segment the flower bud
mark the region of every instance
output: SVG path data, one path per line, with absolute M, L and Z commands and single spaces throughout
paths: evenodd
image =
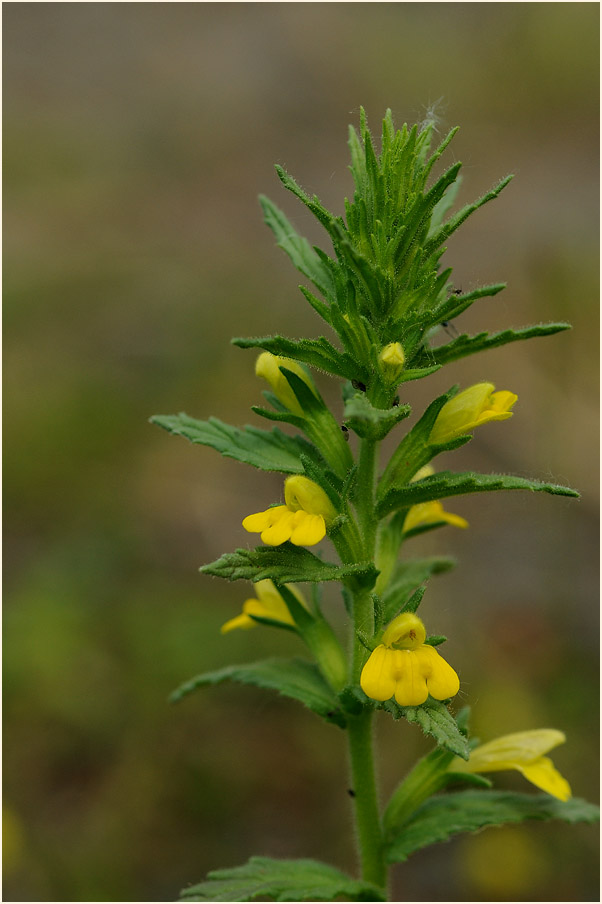
M 255 374 L 268 382 L 279 401 L 294 414 L 303 415 L 304 412 L 294 392 L 285 376 L 279 368 L 283 367 L 291 371 L 304 381 L 311 391 L 318 397 L 316 388 L 310 376 L 300 364 L 294 360 L 286 357 L 276 356 L 268 352 L 263 352 L 257 359 L 255 367 Z
M 492 420 L 503 420 L 512 416 L 511 409 L 517 399 L 516 395 L 508 391 L 496 391 L 492 383 L 480 383 L 472 386 L 450 399 L 441 409 L 430 434 L 429 444 L 444 444 L 460 436 L 471 432 L 478 426 Z
M 405 364 L 405 354 L 402 345 L 398 342 L 393 342 L 383 347 L 379 355 L 379 360 L 383 374 L 387 383 L 392 384 L 396 383 L 401 375 Z

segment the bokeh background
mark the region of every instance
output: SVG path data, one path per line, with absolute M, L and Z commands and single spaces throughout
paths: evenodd
M 449 243 L 446 259 L 463 289 L 506 279 L 507 290 L 464 313 L 459 326 L 469 332 L 566 318 L 574 330 L 468 359 L 406 389 L 416 411 L 449 385 L 487 379 L 520 395 L 513 420 L 485 428 L 446 466 L 518 473 L 577 486 L 581 501 L 518 493 L 456 499 L 447 507 L 469 518 L 470 531 L 447 529 L 412 540 L 412 554 L 456 554 L 460 567 L 433 580 L 421 610 L 431 630 L 451 635 L 445 651 L 462 676 L 461 700 L 472 704 L 474 729 L 481 738 L 548 724 L 566 731 L 568 742 L 553 755 L 578 795 L 598 799 L 598 517 L 598 4 L 586 3 L 11 3 L 4 5 L 5 314 L 5 610 L 4 633 L 5 900 L 168 900 L 211 869 L 243 863 L 253 853 L 287 857 L 312 856 L 354 870 L 343 735 L 293 704 L 256 689 L 221 686 L 170 707 L 168 692 L 195 673 L 268 655 L 302 652 L 287 633 L 262 629 L 220 637 L 219 625 L 238 611 L 250 588 L 199 576 L 197 567 L 250 540 L 240 519 L 280 498 L 280 477 L 255 472 L 147 424 L 152 413 L 214 414 L 235 424 L 260 423 L 249 410 L 262 391 L 253 375 L 254 354 L 230 346 L 231 335 L 316 335 L 323 328 L 296 288 L 300 278 L 262 223 L 256 195 L 268 193 L 311 240 L 323 241 L 310 216 L 281 186 L 271 166 L 278 161 L 337 213 L 351 188 L 345 139 L 363 104 L 375 131 L 389 105 L 398 123 L 420 121 L 436 101 L 442 129 L 462 126 L 446 158 L 465 163 L 460 204 L 479 196 L 510 171 L 517 176 L 499 199 L 476 214 Z M 598 900 L 598 842 L 595 827 L 532 823 L 455 840 L 414 856 L 396 875 L 396 900 Z M 379 721 L 382 785 L 387 791 L 429 745 L 415 726 Z M 520 775 L 499 775 L 498 786 L 528 790 Z M 344 626 L 343 607 L 335 593 L 328 604 L 334 623 Z M 339 388 L 324 378 L 319 385 L 339 407 Z

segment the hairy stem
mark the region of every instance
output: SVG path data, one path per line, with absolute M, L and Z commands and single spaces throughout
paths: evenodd
M 352 786 L 354 798 L 358 843 L 363 879 L 385 888 L 387 880 L 387 868 L 384 862 L 381 825 L 375 775 L 372 745 L 372 712 L 366 711 L 349 721 L 348 728 Z
M 348 732 L 358 845 L 363 878 L 382 887 L 386 886 L 387 870 L 383 854 L 383 838 L 379 807 L 373 752 L 372 723 L 372 711 L 366 710 L 349 721 Z M 360 448 L 355 501 L 365 560 L 374 561 L 378 521 L 375 512 L 374 491 L 378 444 L 371 440 L 363 439 Z M 358 632 L 368 637 L 374 635 L 374 609 L 371 588 L 365 587 L 354 592 L 353 605 L 353 635 L 352 644 L 353 654 L 352 679 L 354 684 L 359 683 L 360 675 L 368 654 L 358 636 Z

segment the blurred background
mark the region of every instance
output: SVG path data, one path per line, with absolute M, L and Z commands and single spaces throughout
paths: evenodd
M 442 131 L 461 125 L 444 163 L 464 161 L 461 204 L 480 196 L 510 171 L 517 176 L 497 201 L 475 214 L 451 241 L 445 259 L 462 289 L 507 280 L 503 294 L 476 303 L 458 322 L 468 332 L 568 319 L 573 331 L 472 357 L 408 388 L 404 397 L 419 414 L 436 393 L 485 379 L 520 395 L 513 420 L 488 425 L 445 467 L 511 472 L 575 486 L 582 500 L 516 493 L 456 498 L 446 506 L 470 520 L 468 532 L 447 528 L 412 540 L 407 554 L 455 554 L 459 568 L 432 580 L 421 610 L 430 631 L 451 636 L 444 652 L 463 678 L 460 703 L 471 703 L 474 731 L 485 741 L 503 733 L 548 725 L 564 730 L 569 740 L 553 756 L 577 795 L 596 801 L 598 793 L 598 213 L 598 5 L 594 3 L 13 3 L 4 5 L 5 432 L 4 803 L 4 900 L 171 900 L 210 869 L 241 864 L 252 854 L 318 858 L 354 871 L 343 733 L 275 695 L 239 685 L 208 689 L 173 707 L 166 700 L 173 688 L 196 673 L 269 655 L 303 654 L 294 637 L 265 628 L 219 636 L 220 624 L 237 614 L 251 587 L 199 576 L 199 566 L 240 545 L 253 545 L 240 520 L 281 497 L 281 477 L 259 473 L 148 425 L 149 415 L 177 413 L 262 425 L 248 408 L 262 399 L 252 353 L 229 345 L 232 335 L 316 336 L 323 327 L 296 288 L 300 278 L 262 222 L 256 195 L 266 192 L 311 241 L 324 242 L 310 214 L 282 188 L 272 168 L 277 161 L 338 214 L 352 189 L 346 144 L 348 122 L 357 125 L 362 104 L 377 135 L 387 106 L 398 123 L 420 121 L 436 101 Z M 598 900 L 598 841 L 595 827 L 532 823 L 454 840 L 416 855 L 396 873 L 396 900 Z M 429 745 L 416 727 L 382 718 L 379 722 L 382 784 L 386 793 Z M 517 773 L 497 775 L 498 787 L 531 790 Z M 327 603 L 334 623 L 344 627 L 343 605 L 335 592 Z M 339 411 L 339 386 L 319 376 L 319 386 Z

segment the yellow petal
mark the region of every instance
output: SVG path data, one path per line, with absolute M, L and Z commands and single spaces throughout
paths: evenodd
M 225 623 L 220 630 L 223 635 L 235 629 L 249 629 L 256 626 L 256 622 L 246 614 L 242 613 Z
M 394 676 L 395 662 L 394 652 L 381 644 L 375 648 L 363 668 L 360 679 L 360 685 L 368 697 L 383 702 L 391 698 L 394 694 L 396 681 Z
M 262 352 L 256 361 L 255 370 L 256 375 L 263 378 L 268 382 L 279 401 L 292 412 L 299 415 L 303 415 L 303 410 L 294 392 L 285 376 L 279 368 L 283 367 L 292 372 L 306 383 L 306 384 L 317 397 L 317 391 L 310 376 L 300 364 L 289 358 L 274 355 L 268 352 Z
M 242 525 L 248 532 L 255 532 L 260 533 L 275 523 L 279 519 L 281 513 L 286 510 L 286 506 L 276 506 L 268 509 L 263 512 L 249 515 L 243 520 Z
M 468 527 L 468 522 L 462 517 L 446 511 L 443 507 L 442 503 L 438 501 L 430 501 L 432 502 L 423 503 L 412 506 L 408 512 L 403 527 L 405 534 L 416 527 L 441 522 L 445 522 L 457 527 L 464 528 Z
M 394 645 L 401 648 L 411 649 L 415 648 L 423 644 L 426 637 L 426 631 L 423 622 L 413 613 L 409 612 L 405 612 L 396 617 L 387 627 L 382 638 L 383 644 L 390 647 Z
M 495 386 L 490 383 L 479 383 L 468 388 L 448 401 L 439 412 L 428 441 L 433 444 L 446 443 L 459 436 L 473 431 L 475 427 L 493 420 L 503 420 L 512 416 L 511 409 L 517 399 L 516 395 L 506 390 L 494 392 Z
M 428 669 L 427 680 L 428 691 L 432 697 L 438 700 L 444 700 L 457 694 L 460 687 L 460 682 L 457 674 L 445 659 L 431 646 L 424 644 L 416 653 Z
M 275 546 L 280 545 L 289 539 L 292 534 L 294 514 L 285 506 L 281 506 L 277 519 L 261 533 L 262 542 L 268 545 Z
M 302 510 L 310 514 L 322 515 L 327 525 L 333 521 L 337 513 L 325 492 L 320 486 L 310 479 L 300 475 L 294 475 L 287 478 L 285 482 L 285 500 L 288 507 L 293 511 Z
M 303 511 L 299 511 L 295 513 L 294 526 L 290 539 L 293 544 L 299 546 L 308 546 L 313 545 L 321 541 L 326 533 L 326 528 L 324 519 L 322 515 L 313 515 Z
M 428 696 L 427 682 L 420 667 L 420 662 L 413 650 L 391 651 L 397 656 L 396 665 L 396 673 L 395 700 L 401 706 L 415 706 L 424 703 Z
M 283 599 L 279 595 L 276 594 L 268 600 L 248 599 L 243 606 L 243 613 L 248 616 L 256 616 L 260 618 L 268 618 L 288 624 L 294 624 L 294 621 Z
M 569 784 L 554 766 L 550 759 L 542 756 L 530 764 L 516 767 L 531 783 L 542 790 L 563 801 L 568 800 L 571 796 L 571 789 Z
M 505 735 L 481 745 L 471 752 L 470 761 L 470 771 L 495 771 L 500 769 L 515 768 L 514 764 L 527 765 L 567 740 L 563 732 L 553 729 L 537 729 Z
M 445 443 L 471 430 L 482 411 L 488 408 L 489 400 L 495 388 L 493 384 L 484 382 L 476 384 L 457 394 L 444 405 L 438 415 L 428 441 L 433 444 Z
M 517 394 L 504 390 L 495 392 L 490 396 L 490 407 L 491 409 L 500 413 L 508 413 L 518 399 Z

